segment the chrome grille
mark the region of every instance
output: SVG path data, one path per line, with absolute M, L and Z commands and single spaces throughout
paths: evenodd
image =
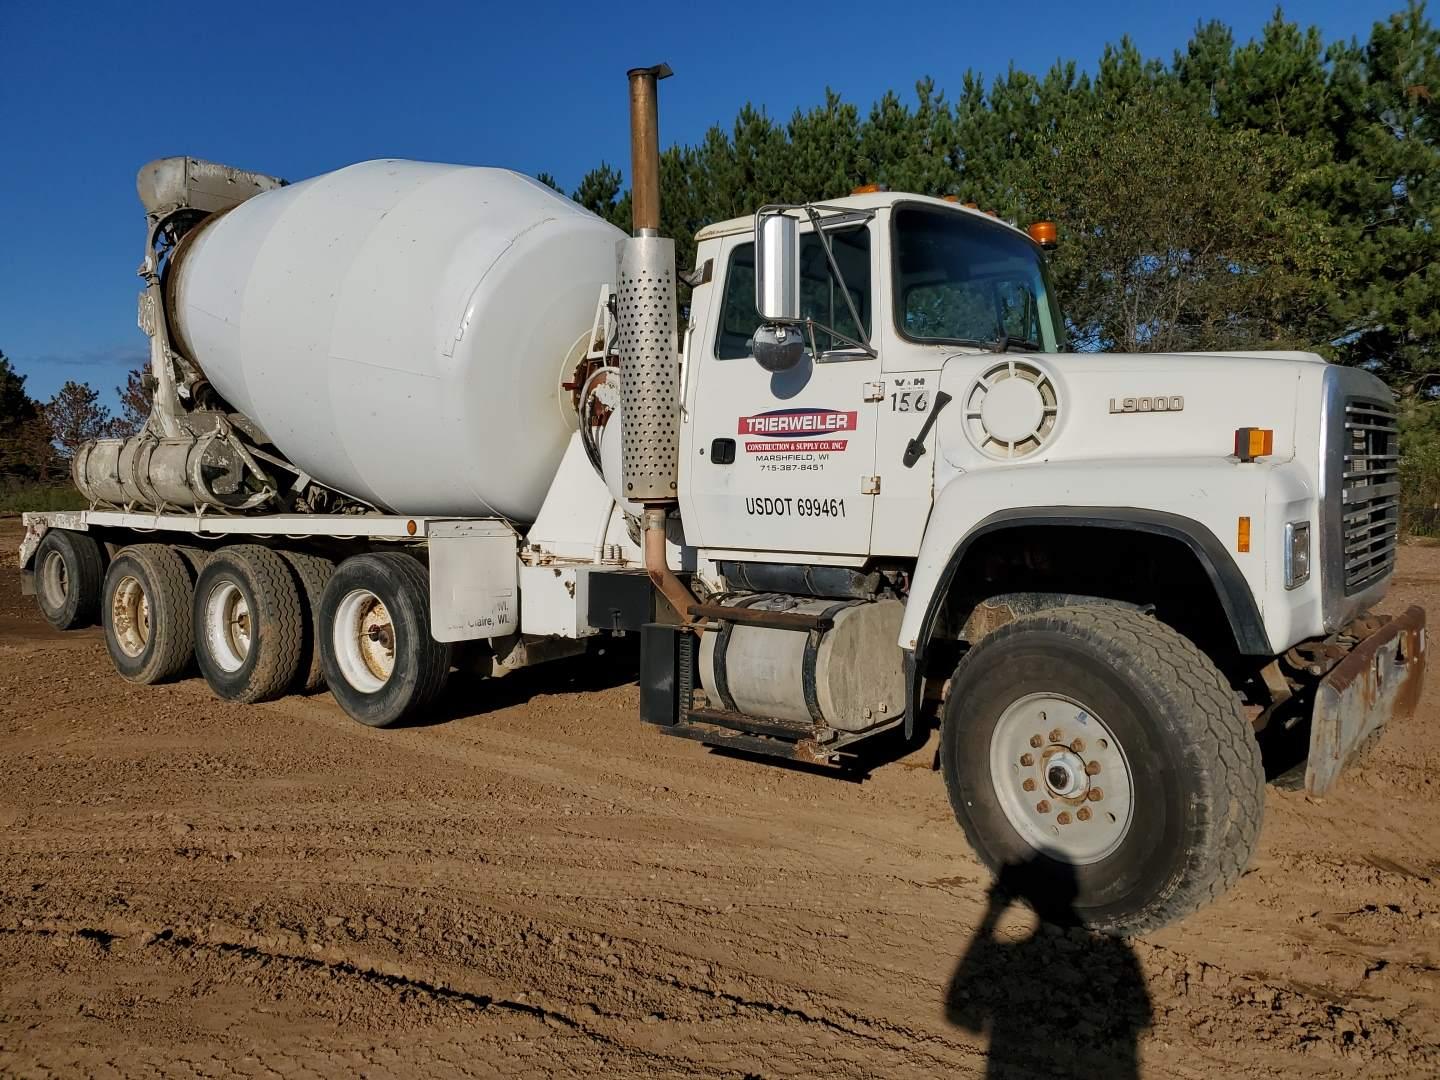
M 1344 590 L 1347 596 L 1363 590 L 1393 570 L 1399 525 L 1398 425 L 1394 406 L 1372 400 L 1351 398 L 1345 404 L 1342 467 L 1342 519 Z

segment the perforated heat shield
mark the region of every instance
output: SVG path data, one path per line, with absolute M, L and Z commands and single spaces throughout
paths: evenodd
M 619 243 L 617 306 L 617 340 L 622 384 L 623 478 L 628 497 L 641 502 L 675 499 L 677 492 L 678 442 L 678 373 L 676 335 L 675 258 L 673 239 L 637 236 Z

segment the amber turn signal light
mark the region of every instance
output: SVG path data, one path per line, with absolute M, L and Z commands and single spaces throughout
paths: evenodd
M 1241 462 L 1251 462 L 1260 457 L 1273 454 L 1273 430 L 1247 427 L 1235 431 L 1234 451 L 1235 455 Z
M 1058 233 L 1056 224 L 1051 221 L 1038 221 L 1028 225 L 1027 232 L 1031 239 L 1043 248 L 1048 249 L 1056 247 L 1058 240 Z

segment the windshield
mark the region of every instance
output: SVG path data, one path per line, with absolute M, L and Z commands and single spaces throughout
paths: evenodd
M 901 335 L 913 341 L 997 346 L 1006 344 L 1049 352 L 1059 351 L 1062 320 L 1038 248 L 1009 228 L 964 213 L 904 204 L 894 212 L 893 223 L 897 326 Z

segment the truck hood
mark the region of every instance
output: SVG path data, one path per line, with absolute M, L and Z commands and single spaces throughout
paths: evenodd
M 1273 431 L 1273 463 L 1295 457 L 1298 416 L 1316 427 L 1325 361 L 1315 354 L 1298 352 L 1135 354 L 998 354 L 965 351 L 946 358 L 939 385 L 954 399 L 937 421 L 940 457 L 953 468 L 964 470 L 1019 461 L 1231 456 L 1236 430 L 1245 426 Z

